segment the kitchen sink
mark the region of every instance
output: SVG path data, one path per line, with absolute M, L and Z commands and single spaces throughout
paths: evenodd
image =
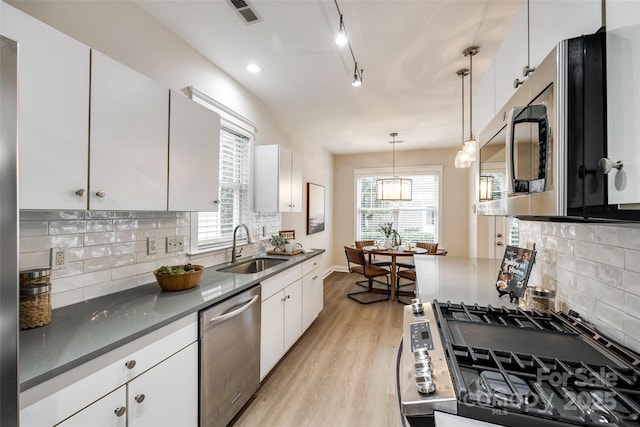
M 227 266 L 219 269 L 216 271 L 240 274 L 251 274 L 260 272 L 280 264 L 287 261 L 286 259 L 263 257 L 259 257 L 236 263 Z

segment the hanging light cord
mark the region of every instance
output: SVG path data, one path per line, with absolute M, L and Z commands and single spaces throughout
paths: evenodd
M 469 95 L 470 101 L 470 126 L 469 139 L 473 139 L 472 112 L 473 99 L 472 78 L 473 73 L 472 68 L 472 60 L 473 56 L 479 52 L 480 48 L 477 46 L 473 46 L 466 48 L 463 52 L 464 56 L 469 56 L 469 64 L 470 62 L 469 71 L 470 82 L 469 86 L 470 96 Z
M 464 108 L 464 77 L 469 74 L 469 69 L 463 68 L 464 69 L 459 69 L 456 73 L 457 75 L 461 77 L 462 83 L 461 101 L 462 120 L 462 124 L 461 129 L 462 137 L 461 141 L 464 146 L 465 137 L 464 124 L 464 115 L 465 117 Z
M 362 69 L 358 69 L 358 63 L 349 40 L 348 33 L 346 29 L 346 25 L 344 23 L 343 16 L 339 7 L 337 0 L 334 0 L 335 5 L 339 15 L 341 24 L 347 38 L 347 43 L 352 59 L 354 63 L 355 70 L 354 71 L 354 77 L 358 77 L 361 83 L 364 70 Z

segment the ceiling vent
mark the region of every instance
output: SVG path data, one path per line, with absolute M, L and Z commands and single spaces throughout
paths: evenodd
M 249 4 L 244 0 L 229 0 L 229 2 L 237 12 L 247 24 L 253 24 L 262 21 L 253 10 Z

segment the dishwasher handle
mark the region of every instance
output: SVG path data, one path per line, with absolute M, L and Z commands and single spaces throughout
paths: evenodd
M 248 309 L 257 302 L 257 301 L 260 296 L 259 294 L 253 297 L 249 302 L 243 305 L 235 306 L 240 308 L 233 307 L 234 309 L 219 316 L 209 319 L 207 323 L 210 326 L 217 323 L 220 323 L 229 319 L 235 317 L 239 315 Z

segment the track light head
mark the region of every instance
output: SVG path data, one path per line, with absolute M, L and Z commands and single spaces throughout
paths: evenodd
M 340 20 L 339 29 L 335 37 L 335 42 L 338 46 L 342 47 L 348 44 L 348 37 L 346 33 L 345 26 L 344 28 L 343 16 L 344 15 L 340 14 Z
M 363 69 L 358 70 L 358 65 L 356 61 L 354 69 L 354 74 L 352 84 L 352 86 L 357 87 L 363 86 L 362 85 L 362 81 Z

